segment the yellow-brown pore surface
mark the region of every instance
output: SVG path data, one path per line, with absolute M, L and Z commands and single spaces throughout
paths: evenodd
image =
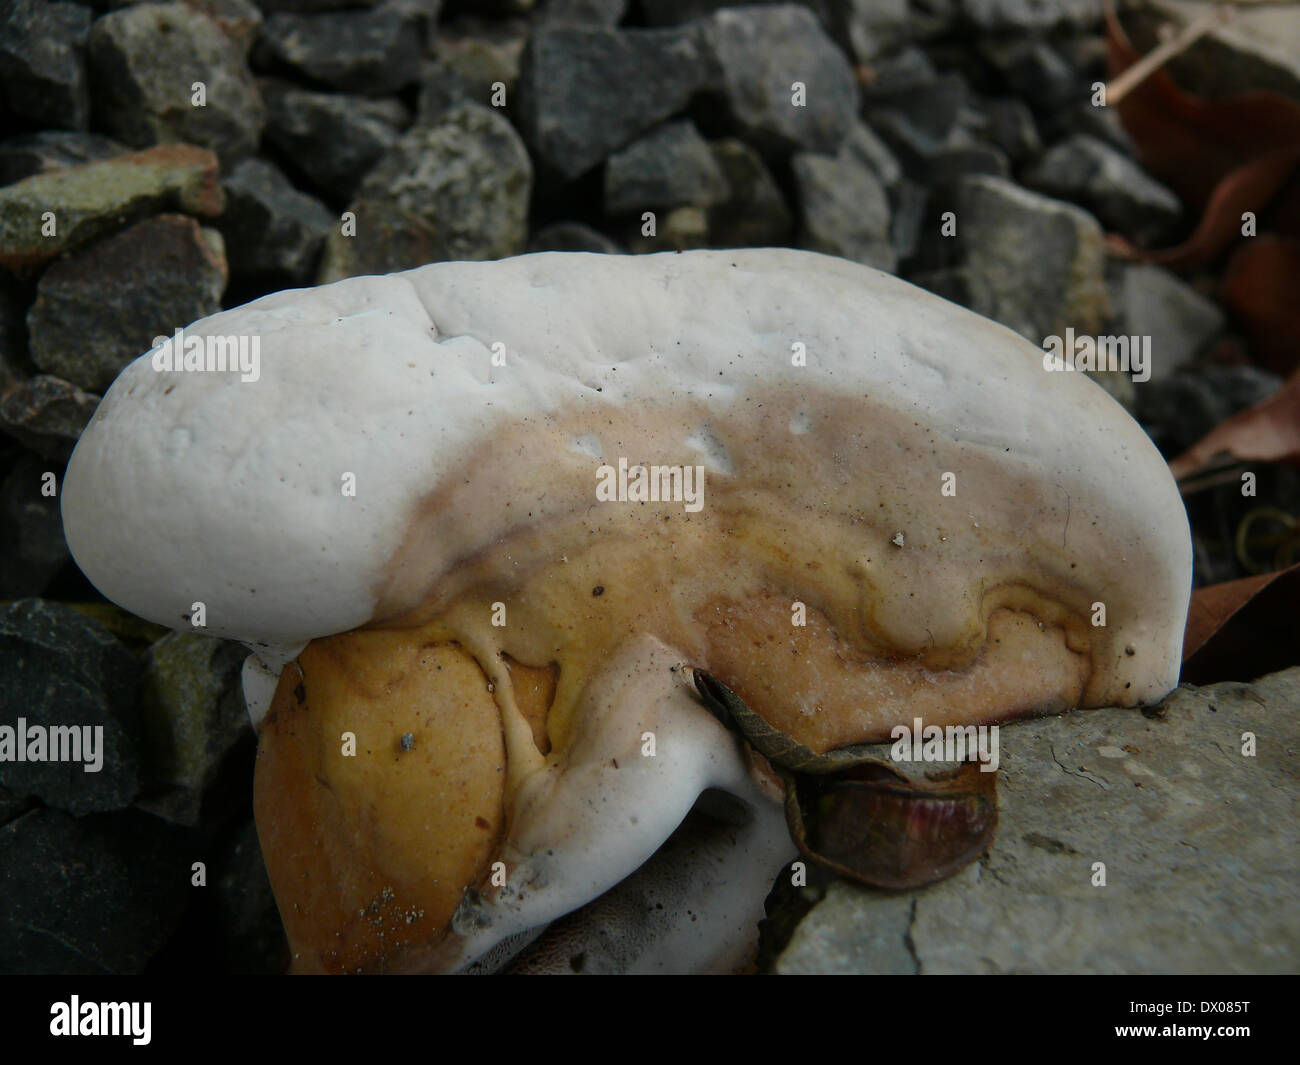
M 255 778 L 255 812 L 262 848 L 290 944 L 295 972 L 339 972 L 395 968 L 405 950 L 442 934 L 465 889 L 483 879 L 503 833 L 505 757 L 500 714 L 486 678 L 473 659 L 455 644 L 434 643 L 419 630 L 356 632 L 314 641 L 284 670 L 261 734 Z M 511 669 L 521 709 L 543 739 L 545 712 L 555 685 L 549 670 Z M 355 756 L 344 755 L 344 733 L 355 734 Z M 409 732 L 414 745 L 403 752 L 402 737 Z

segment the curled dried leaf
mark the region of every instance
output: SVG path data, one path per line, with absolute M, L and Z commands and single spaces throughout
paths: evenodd
M 903 891 L 946 879 L 980 856 L 992 842 L 997 826 L 996 773 L 983 773 L 975 763 L 968 763 L 936 780 L 908 781 L 890 767 L 864 766 L 834 778 L 789 778 L 785 811 L 792 836 L 802 855 L 840 874 L 877 888 Z
M 996 772 L 985 773 L 974 763 L 912 781 L 870 746 L 846 747 L 819 755 L 776 729 L 751 710 L 737 694 L 706 671 L 694 669 L 694 682 L 705 704 L 725 725 L 737 731 L 778 769 L 785 783 L 785 813 L 793 841 L 805 857 L 843 876 L 874 887 L 905 891 L 949 877 L 980 855 L 991 843 L 997 826 Z

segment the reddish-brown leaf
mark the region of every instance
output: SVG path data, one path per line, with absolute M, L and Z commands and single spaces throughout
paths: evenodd
M 1300 464 L 1300 372 L 1297 372 L 1269 399 L 1226 420 L 1169 464 L 1175 479 L 1182 480 L 1204 469 L 1216 455 L 1227 453 L 1241 460 Z
M 1219 299 L 1227 309 L 1235 314 L 1253 347 L 1258 364 L 1280 375 L 1290 374 L 1300 363 L 1300 277 L 1300 239 L 1266 234 L 1241 243 L 1229 260 L 1220 281 Z
M 1284 570 L 1202 588 L 1193 593 L 1185 632 L 1181 681 L 1202 685 L 1228 680 L 1252 680 L 1261 675 L 1300 663 L 1300 562 Z

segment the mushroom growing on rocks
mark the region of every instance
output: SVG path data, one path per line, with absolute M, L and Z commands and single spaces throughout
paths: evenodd
M 498 968 L 543 928 L 642 870 L 645 904 L 609 968 L 732 969 L 746 964 L 771 879 L 794 854 L 771 768 L 704 706 L 695 681 L 714 677 L 776 731 L 816 753 L 887 739 L 898 723 L 985 724 L 1073 707 L 1152 704 L 1176 686 L 1192 561 L 1184 507 L 1160 454 L 1126 412 L 1081 373 L 1047 371 L 1042 351 L 999 325 L 870 268 L 802 251 L 763 249 L 623 257 L 549 252 L 495 262 L 456 262 L 273 295 L 202 320 L 184 331 L 196 354 L 256 338 L 260 372 L 162 370 L 156 349 L 134 362 L 109 390 L 71 459 L 62 499 L 67 538 L 78 564 L 105 595 L 141 616 L 182 628 L 200 611 L 208 633 L 246 642 L 245 691 L 260 732 L 254 806 L 266 861 L 298 971 Z M 729 791 L 726 831 L 677 842 L 670 862 L 652 858 L 700 797 Z M 563 934 L 543 954 L 563 959 Z

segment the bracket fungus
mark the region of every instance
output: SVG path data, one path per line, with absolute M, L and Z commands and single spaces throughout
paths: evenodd
M 641 871 L 644 905 L 613 968 L 729 969 L 746 965 L 771 880 L 794 853 L 773 768 L 705 704 L 706 677 L 810 757 L 888 738 L 896 724 L 973 725 L 1085 706 L 1152 704 L 1176 686 L 1192 561 L 1185 511 L 1163 460 L 1137 424 L 1084 374 L 1046 371 L 1041 350 L 1001 326 L 882 273 L 846 261 L 790 249 L 617 256 L 549 252 L 494 262 L 453 262 L 268 296 L 189 326 L 186 353 L 259 338 L 260 373 L 156 370 L 153 351 L 134 362 L 109 390 L 71 459 L 61 505 L 75 561 L 106 596 L 153 622 L 185 628 L 201 605 L 206 632 L 246 642 L 245 692 L 260 733 L 254 805 L 267 866 L 298 971 L 497 969 L 543 928 Z M 731 794 L 726 831 L 678 845 L 673 864 L 653 859 L 702 795 Z M 571 923 L 535 957 L 561 958 Z

